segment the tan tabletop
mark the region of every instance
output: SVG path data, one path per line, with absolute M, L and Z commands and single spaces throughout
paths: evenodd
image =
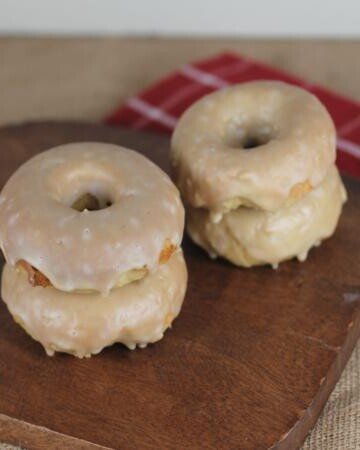
M 318 41 L 308 40 L 298 41 L 244 40 L 143 39 L 118 38 L 50 39 L 0 38 L 0 124 L 19 122 L 32 119 L 78 119 L 98 121 L 126 98 L 181 64 L 226 50 L 233 50 L 261 60 L 360 100 L 360 41 Z M 360 450 L 360 343 L 356 349 L 342 377 L 330 398 L 320 419 L 304 445 L 303 450 Z M 0 449 L 10 448 L 0 444 Z

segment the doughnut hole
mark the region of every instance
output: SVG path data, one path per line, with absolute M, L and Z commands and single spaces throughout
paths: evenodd
M 74 167 L 64 164 L 54 169 L 51 173 L 48 183 L 48 195 L 58 202 L 79 212 L 85 211 L 98 211 L 109 207 L 117 201 L 120 196 L 119 189 L 116 188 L 117 181 L 106 165 L 96 164 L 92 161 L 86 161 Z
M 235 121 L 231 121 L 226 125 L 224 139 L 227 146 L 236 149 L 244 149 L 248 150 L 263 146 L 275 138 L 273 126 L 265 122 L 241 123 Z
M 109 196 L 104 195 L 100 196 L 96 196 L 88 192 L 83 194 L 79 197 L 72 203 L 71 208 L 81 212 L 85 210 L 90 211 L 95 211 L 103 209 L 110 207 L 113 203 Z

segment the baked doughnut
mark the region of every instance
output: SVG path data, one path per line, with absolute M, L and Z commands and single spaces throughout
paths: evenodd
M 237 265 L 248 267 L 255 265 L 270 263 L 275 269 L 279 262 L 295 257 L 302 261 L 306 259 L 309 249 L 331 235 L 336 227 L 346 195 L 340 176 L 335 166 L 331 166 L 323 182 L 315 189 L 302 198 L 296 203 L 273 212 L 240 207 L 223 215 L 222 219 L 219 223 L 215 223 L 211 220 L 209 211 L 201 208 L 190 207 L 187 211 L 187 230 L 192 239 L 213 257 L 219 255 L 226 258 Z
M 255 81 L 226 88 L 205 96 L 189 108 L 181 117 L 172 136 L 171 149 L 172 168 L 175 181 L 179 188 L 186 203 L 193 207 L 201 207 L 210 210 L 212 221 L 220 221 L 223 213 L 243 205 L 254 208 L 270 211 L 274 211 L 296 202 L 321 183 L 335 159 L 335 131 L 333 123 L 326 109 L 315 96 L 299 88 L 282 82 L 272 81 Z
M 184 226 L 184 211 L 177 189 L 165 173 L 141 154 L 115 145 L 95 143 L 76 143 L 57 147 L 33 157 L 17 170 L 6 184 L 0 196 L 0 244 L 9 266 L 21 265 L 26 268 L 33 282 L 53 286 L 62 291 L 96 291 L 106 294 L 112 289 L 141 278 L 157 270 L 159 264 L 164 264 L 180 245 Z
M 162 338 L 164 332 L 171 324 L 180 311 L 186 289 L 187 275 L 186 268 L 181 248 L 174 253 L 166 264 L 160 265 L 157 269 L 140 280 L 112 290 L 105 298 L 99 293 L 75 293 L 64 292 L 52 287 L 44 288 L 40 286 L 33 287 L 29 284 L 26 271 L 21 267 L 16 267 L 6 264 L 2 275 L 2 296 L 16 322 L 20 324 L 32 337 L 43 345 L 48 355 L 53 355 L 55 351 L 73 354 L 78 357 L 87 357 L 100 352 L 105 347 L 119 341 L 131 349 L 137 345 L 143 347 Z

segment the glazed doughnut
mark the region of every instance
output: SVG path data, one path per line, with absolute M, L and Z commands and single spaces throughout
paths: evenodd
M 157 270 L 159 264 L 164 264 L 180 245 L 184 226 L 184 211 L 177 189 L 165 173 L 141 154 L 115 145 L 95 143 L 76 143 L 58 147 L 35 156 L 18 169 L 6 184 L 0 196 L 0 245 L 10 267 L 19 264 L 26 268 L 34 285 L 39 280 L 62 291 L 95 291 L 107 294 L 112 289 L 141 278 Z M 6 273 L 11 273 L 8 266 Z
M 171 159 L 174 178 L 186 203 L 193 207 L 202 207 L 211 211 L 212 218 L 215 222 L 220 220 L 223 213 L 243 205 L 269 211 L 274 211 L 294 203 L 321 183 L 335 159 L 335 131 L 333 123 L 326 109 L 315 96 L 299 88 L 282 82 L 272 81 L 256 81 L 228 87 L 203 97 L 188 109 L 181 117 L 173 134 L 171 146 Z
M 178 249 L 166 264 L 161 265 L 152 273 L 140 280 L 112 290 L 106 298 L 99 293 L 72 293 L 59 291 L 53 287 L 33 287 L 28 282 L 26 270 L 5 264 L 2 279 L 2 296 L 16 322 L 20 324 L 33 338 L 41 343 L 49 355 L 53 355 L 55 351 L 73 354 L 78 357 L 87 357 L 100 352 L 105 347 L 117 342 L 125 344 L 128 348 L 143 347 L 162 338 L 164 332 L 171 324 L 180 311 L 186 289 L 187 273 L 182 251 Z
M 226 258 L 237 265 L 248 267 L 266 263 L 272 264 L 275 269 L 279 262 L 295 257 L 302 261 L 305 259 L 310 248 L 316 245 L 333 233 L 339 218 L 342 206 L 346 198 L 346 193 L 336 167 L 332 166 L 324 180 L 319 186 L 296 203 L 288 207 L 274 212 L 264 211 L 242 207 L 224 214 L 222 220 L 216 224 L 211 220 L 209 211 L 203 209 L 190 207 L 187 213 L 187 230 L 192 239 L 213 257 L 219 255 Z

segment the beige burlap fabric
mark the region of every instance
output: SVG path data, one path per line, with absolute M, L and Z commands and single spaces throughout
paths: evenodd
M 225 49 L 233 50 L 257 58 L 360 100 L 360 41 L 300 41 L 240 40 L 120 39 L 38 39 L 0 38 L 0 89 L 1 95 L 0 124 L 36 119 L 53 118 L 91 120 L 99 120 L 128 96 L 134 94 L 154 80 L 180 65 L 198 58 L 202 58 Z M 303 446 L 303 450 L 360 450 L 360 342 L 330 398 L 319 420 Z M 12 448 L 0 444 L 1 450 Z
M 356 450 L 360 449 L 360 342 L 359 342 L 340 379 L 335 389 L 331 395 L 316 425 L 308 437 L 303 447 L 303 450 Z

